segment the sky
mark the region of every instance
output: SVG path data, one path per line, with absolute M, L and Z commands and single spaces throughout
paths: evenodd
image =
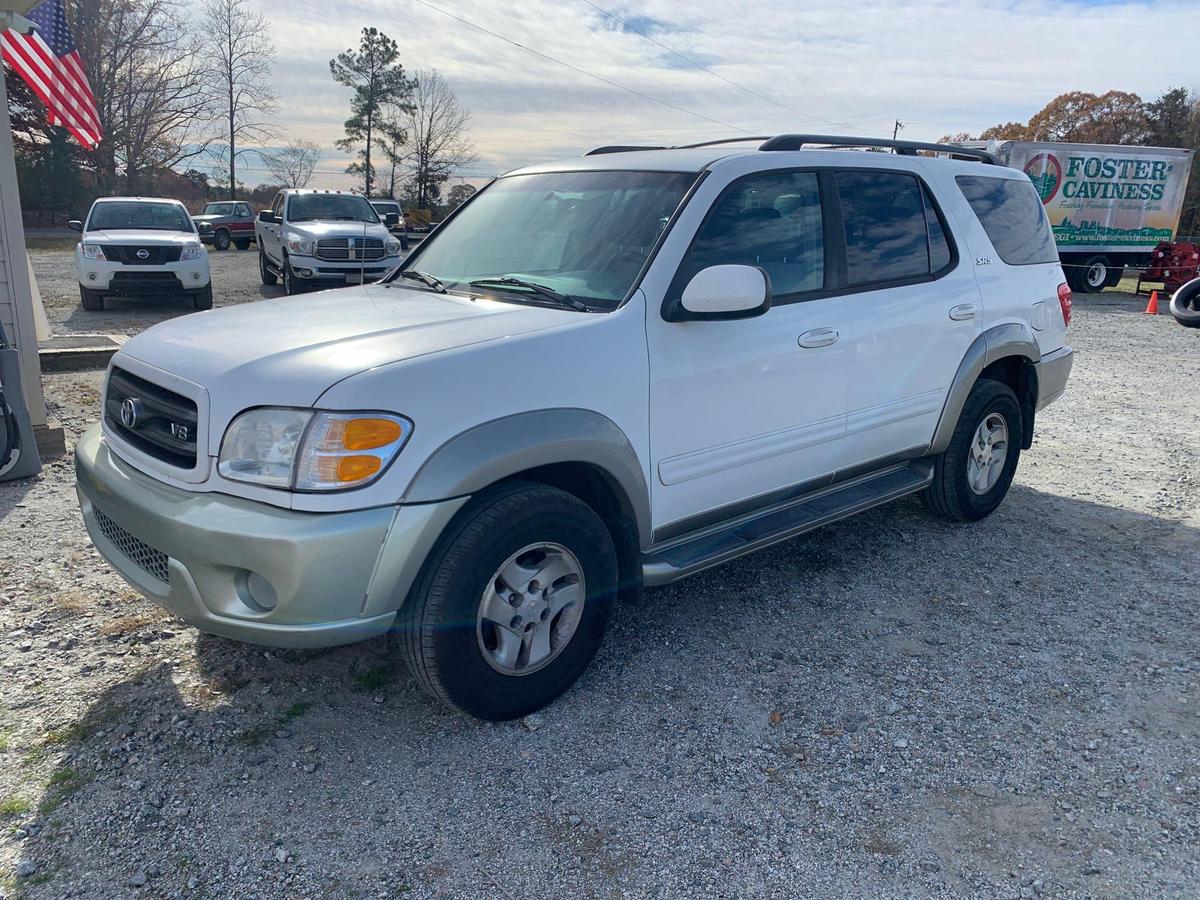
M 905 124 L 900 136 L 921 141 L 1028 117 L 1062 91 L 1128 90 L 1150 99 L 1177 85 L 1200 89 L 1198 0 L 860 0 L 853 4 L 800 0 L 521 0 L 291 0 L 285 4 L 251 0 L 269 21 L 277 54 L 273 70 L 281 135 L 314 141 L 327 150 L 312 185 L 349 187 L 344 155 L 332 147 L 348 114 L 349 90 L 332 82 L 327 61 L 357 43 L 362 26 L 374 26 L 398 41 L 405 69 L 437 69 L 472 115 L 470 134 L 480 158 L 463 175 L 474 184 L 526 164 L 579 155 L 594 146 L 616 143 L 678 144 L 748 134 L 795 132 L 890 136 L 896 119 Z M 259 160 L 248 159 L 243 169 L 248 184 L 268 179 Z

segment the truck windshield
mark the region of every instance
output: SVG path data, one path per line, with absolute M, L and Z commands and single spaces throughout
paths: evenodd
M 87 230 L 155 230 L 193 232 L 190 216 L 182 207 L 174 203 L 106 201 L 95 205 L 90 213 Z
M 358 221 L 370 223 L 378 223 L 379 219 L 372 207 L 363 197 L 343 194 L 300 194 L 291 197 L 288 202 L 287 219 L 292 222 L 337 220 Z
M 602 172 L 559 172 L 504 177 L 492 183 L 447 223 L 436 230 L 409 266 L 437 278 L 449 288 L 465 288 L 471 283 L 511 277 L 532 282 L 594 306 L 613 309 L 625 298 L 658 238 L 697 175 L 691 173 L 610 171 Z M 513 285 L 507 292 L 497 289 L 497 297 L 507 300 L 521 295 L 521 289 Z
M 372 202 L 373 208 L 381 215 L 392 213 L 400 214 L 401 211 L 398 203 L 392 202 Z
M 235 203 L 208 203 L 204 210 L 204 215 L 232 216 L 235 215 Z

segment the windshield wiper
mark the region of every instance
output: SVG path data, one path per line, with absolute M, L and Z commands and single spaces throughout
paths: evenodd
M 524 288 L 559 305 L 579 311 L 589 312 L 593 309 L 576 298 L 559 292 L 540 284 L 525 280 L 506 276 L 479 279 L 468 282 L 471 287 L 481 287 L 494 286 Z
M 427 273 L 415 270 L 404 270 L 399 273 L 399 277 L 419 281 L 439 293 L 443 294 L 447 293 L 447 289 L 443 283 L 434 276 Z

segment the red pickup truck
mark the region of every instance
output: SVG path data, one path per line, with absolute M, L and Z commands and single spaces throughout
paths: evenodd
M 221 251 L 228 249 L 232 243 L 240 250 L 247 250 L 254 237 L 254 215 L 248 203 L 241 201 L 220 201 L 206 204 L 203 214 L 193 216 L 200 239 L 204 243 L 213 245 L 214 249 Z

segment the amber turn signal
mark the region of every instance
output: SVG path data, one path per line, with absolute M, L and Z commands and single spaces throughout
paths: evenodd
M 357 456 L 346 456 L 338 459 L 337 468 L 337 480 L 344 483 L 361 481 L 374 475 L 382 468 L 382 462 L 377 456 L 359 455 Z
M 395 442 L 402 436 L 403 430 L 400 424 L 392 420 L 379 418 L 356 418 L 346 422 L 341 444 L 348 450 L 368 450 L 383 447 Z

